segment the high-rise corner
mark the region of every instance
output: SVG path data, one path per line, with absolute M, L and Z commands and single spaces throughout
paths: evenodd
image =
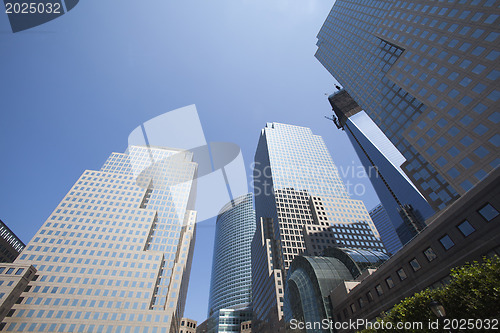
M 0 278 L 12 288 L 6 298 L 17 298 L 0 325 L 2 329 L 18 331 L 57 332 L 168 332 L 178 329 L 184 308 L 194 247 L 196 214 L 194 204 L 197 167 L 191 152 L 162 147 L 130 146 L 125 153 L 113 153 L 100 170 L 85 170 L 13 264 L 23 268 L 22 282 L 27 286 L 19 289 L 20 284 L 8 283 L 12 278 L 4 273 Z
M 252 319 L 252 295 L 251 244 L 255 231 L 255 212 L 253 206 L 253 194 L 249 193 L 232 200 L 223 206 L 217 215 L 215 235 L 210 290 L 207 325 L 206 333 L 226 332 L 240 333 L 241 323 Z
M 394 1 L 390 0 L 362 1 L 337 0 L 318 34 L 316 57 L 365 111 L 406 158 L 402 168 L 436 211 L 444 208 L 473 187 L 499 165 L 498 150 L 500 138 L 497 130 L 500 117 L 498 110 L 500 70 L 497 63 L 500 52 L 498 48 L 500 8 L 495 0 L 469 1 Z
M 251 328 L 260 331 L 278 332 L 284 328 L 285 287 L 288 270 L 294 259 L 301 255 L 317 256 L 330 247 L 343 247 L 352 249 L 386 251 L 378 233 L 362 201 L 351 199 L 344 185 L 322 138 L 313 134 L 310 128 L 278 123 L 267 123 L 261 132 L 255 156 L 254 177 L 254 189 L 257 226 L 252 245 L 252 291 L 254 316 Z
M 426 226 L 425 220 L 434 214 L 434 210 L 400 167 L 407 161 L 378 127 L 345 90 L 342 89 L 330 95 L 328 99 L 336 118 L 333 118 L 335 125 L 346 133 L 354 148 L 383 206 L 383 210 L 387 213 L 389 223 L 385 223 L 385 219 L 372 219 L 381 234 L 382 239 L 388 250 L 393 254 L 414 237 Z

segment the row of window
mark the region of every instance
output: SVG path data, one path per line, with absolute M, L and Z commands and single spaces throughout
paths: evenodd
M 128 259 L 141 260 L 142 262 L 137 264 L 139 268 L 143 268 L 143 263 L 145 268 L 149 269 L 149 263 L 144 263 L 146 261 L 160 261 L 160 255 L 151 255 L 145 254 L 117 252 L 89 250 L 86 248 L 81 249 L 75 248 L 77 249 L 60 247 L 58 253 L 64 253 L 65 249 L 67 254 L 72 254 L 73 260 L 75 255 L 80 256 L 76 263 L 83 263 L 81 262 L 87 258 L 82 258 L 81 256 L 89 256 L 88 260 L 93 259 L 93 265 L 99 265 L 103 266 L 106 265 L 106 260 L 101 260 L 100 265 L 95 257 L 116 258 L 123 258 Z M 34 251 L 38 252 L 42 251 L 49 252 L 50 247 L 38 248 Z M 115 261 L 110 260 L 107 264 L 108 266 L 119 265 Z M 128 267 L 128 261 L 123 261 L 123 267 Z M 20 259 L 22 260 L 26 259 L 27 254 L 23 254 Z M 44 257 L 39 255 L 36 261 L 41 261 Z M 26 251 L 32 251 L 34 247 L 30 246 Z M 131 267 L 135 267 L 135 263 L 130 262 Z M 35 258 L 30 256 L 29 260 L 35 260 Z M 152 263 L 154 269 L 156 269 L 157 265 Z M 46 260 L 50 260 L 52 257 L 46 257 Z M 57 262 L 60 257 L 55 257 Z M 85 245 L 80 243 L 80 247 Z M 85 262 L 85 264 L 89 264 L 89 262 Z M 70 261 L 74 263 L 74 260 Z
M 138 310 L 136 309 L 147 310 L 149 307 L 149 299 L 144 302 L 102 301 L 81 299 L 73 299 L 70 303 L 70 299 L 64 299 L 56 298 L 51 306 L 61 306 L 61 305 L 67 309 L 71 309 L 70 306 L 78 307 L 86 307 L 93 310 L 98 308 L 115 309 L 129 309 Z M 55 312 L 55 310 L 40 310 L 39 309 L 35 317 L 35 310 L 17 309 L 11 309 L 6 316 L 11 318 L 15 313 L 17 317 L 21 317 L 30 318 L 34 317 L 41 318 L 68 318 L 81 319 L 82 313 L 81 311 L 62 310 Z M 33 299 L 30 296 L 24 304 L 33 304 L 37 305 L 41 303 L 42 298 L 35 298 L 35 302 L 27 302 Z M 83 319 L 91 319 L 91 312 L 83 312 Z M 92 319 L 97 320 L 99 319 L 100 313 L 95 311 L 92 316 Z M 53 299 L 47 297 L 42 305 L 49 305 Z M 24 297 L 20 297 L 17 302 L 18 305 L 23 301 Z M 102 319 L 108 319 L 108 313 L 105 313 Z M 130 314 L 129 320 L 134 320 L 134 314 Z M 123 314 L 123 320 L 125 320 L 125 314 Z M 72 317 L 73 313 L 76 316 Z
M 197 328 L 196 327 L 196 323 L 190 321 L 186 321 L 182 320 L 181 323 L 181 327 Z
M 23 242 L 1 221 L 0 222 L 0 238 L 1 238 L 12 246 L 16 251 L 21 252 L 25 246 Z
M 15 267 L 10 267 L 8 268 L 4 267 L 0 267 L 0 274 L 7 274 L 9 275 L 14 273 L 15 275 L 19 275 L 23 274 L 24 270 L 24 268 L 17 268 L 17 271 Z M 15 274 L 14 272 L 15 270 Z
M 20 323 L 19 325 L 16 323 L 10 323 L 5 331 L 28 332 L 61 332 L 96 333 L 109 333 L 113 332 L 118 333 L 167 333 L 167 327 L 163 326 L 158 327 L 132 326 L 119 325 L 117 326 L 114 325 L 110 326 L 89 324 L 91 325 L 81 324 L 49 324 L 43 323 L 39 324 L 35 323 Z M 0 323 L 0 330 L 3 332 L 7 324 L 5 323 Z
M 499 213 L 492 205 L 488 203 L 478 210 L 477 211 L 485 220 L 487 223 L 499 215 Z M 365 297 L 358 298 L 357 303 L 351 303 L 350 306 L 351 313 L 355 313 L 357 311 L 357 307 L 362 308 L 366 305 L 366 302 L 374 302 L 374 296 L 371 290 L 365 293 Z M 464 237 L 467 237 L 477 230 L 466 220 L 456 225 L 456 227 Z M 447 251 L 452 248 L 455 244 L 451 237 L 447 234 L 438 239 L 445 251 Z M 422 252 L 428 262 L 431 262 L 437 258 L 437 255 L 431 246 L 429 247 Z M 407 262 L 414 272 L 419 271 L 422 267 L 416 257 Z M 396 271 L 396 273 L 400 281 L 403 281 L 409 277 L 403 266 Z M 393 289 L 396 285 L 396 283 L 392 277 L 388 276 L 385 280 L 385 284 L 388 289 Z M 379 297 L 385 293 L 382 284 L 377 284 L 374 289 L 374 290 Z M 349 318 L 349 313 L 346 308 L 343 310 L 344 318 Z M 342 320 L 341 315 L 337 314 L 338 321 Z
M 25 290 L 25 292 L 32 291 L 33 293 L 40 294 L 47 293 L 61 295 L 67 294 L 70 295 L 76 295 L 101 296 L 101 289 L 96 289 L 97 286 L 105 286 L 105 283 L 97 283 L 97 279 L 90 281 L 82 281 L 87 283 L 92 282 L 91 284 L 92 288 L 86 289 L 84 288 L 68 287 L 33 286 L 28 286 Z M 107 288 L 102 293 L 103 298 L 108 296 L 113 297 L 126 297 L 133 298 L 135 293 L 135 298 L 141 298 L 143 297 L 149 299 L 150 295 L 150 292 L 117 290 L 115 289 L 110 292 Z M 143 282 L 132 281 L 130 288 L 145 288 L 150 289 L 153 287 L 153 283 L 149 282 L 147 284 Z M 129 287 L 129 280 L 122 281 L 120 280 L 108 280 L 117 286 L 121 286 L 123 281 L 123 287 Z M 31 298 L 28 298 L 25 304 L 29 304 Z M 42 302 L 39 297 L 36 302 Z M 99 281 L 103 282 L 106 280 L 101 280 Z M 111 283 L 107 285 L 111 287 Z M 48 297 L 47 300 L 51 301 Z M 79 299 L 75 299 L 76 302 Z

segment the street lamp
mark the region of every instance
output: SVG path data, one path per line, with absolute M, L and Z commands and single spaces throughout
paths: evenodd
M 429 302 L 429 307 L 439 320 L 441 320 L 446 317 L 446 313 L 444 308 L 442 304 L 437 301 L 433 300 L 431 300 L 430 304 Z M 451 330 L 447 331 L 451 333 Z
M 437 301 L 433 300 L 429 303 L 429 307 L 436 316 L 441 319 L 442 317 L 443 319 L 446 315 L 446 313 L 444 308 L 442 304 Z

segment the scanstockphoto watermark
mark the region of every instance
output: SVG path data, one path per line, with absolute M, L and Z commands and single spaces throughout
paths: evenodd
M 282 169 L 278 170 L 277 174 L 273 174 L 273 170 L 271 166 L 263 164 L 259 162 L 254 162 L 249 166 L 253 172 L 253 179 L 250 180 L 249 186 L 256 195 L 271 195 L 274 193 L 273 180 L 279 182 L 279 178 L 294 179 L 307 182 L 308 186 L 316 188 L 316 192 L 321 193 L 327 193 L 332 191 L 332 185 L 343 188 L 349 195 L 363 196 L 366 192 L 366 186 L 357 180 L 369 178 L 370 179 L 379 178 L 379 172 L 376 166 L 370 166 L 367 170 L 362 166 L 352 164 L 352 165 L 336 167 L 332 165 L 325 166 L 316 164 L 287 166 Z M 346 179 L 343 184 L 338 182 L 339 174 L 342 179 Z
M 361 319 L 335 322 L 328 319 L 324 319 L 320 322 L 304 322 L 293 319 L 290 322 L 290 329 L 295 330 L 354 330 L 356 331 L 365 329 L 402 331 L 405 330 L 437 330 L 441 329 L 448 330 L 498 330 L 499 326 L 499 319 L 495 318 L 491 319 L 450 319 L 446 318 L 442 320 L 437 319 L 424 322 L 391 322 L 381 321 L 371 322 L 365 319 Z
M 400 322 L 396 323 L 380 321 L 375 322 L 371 322 L 365 319 L 361 319 L 335 322 L 328 319 L 324 319 L 320 322 L 304 322 L 293 319 L 290 322 L 290 329 L 295 330 L 356 330 L 369 329 L 380 330 L 384 329 L 391 330 L 421 330 L 425 327 L 431 329 L 437 329 L 439 324 L 437 321 L 424 323 L 422 322 Z

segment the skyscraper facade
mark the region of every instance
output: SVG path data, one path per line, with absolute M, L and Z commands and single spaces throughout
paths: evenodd
M 337 0 L 318 35 L 316 57 L 366 112 L 404 156 L 406 160 L 402 167 L 412 181 L 435 209 L 442 209 L 468 190 L 499 165 L 498 151 L 500 136 L 496 131 L 500 117 L 498 110 L 499 91 L 498 45 L 500 8 L 495 0 L 443 1 L 411 1 L 377 0 L 367 1 Z
M 100 170 L 86 170 L 55 209 L 14 263 L 21 266 L 31 264 L 37 269 L 35 275 L 0 325 L 8 331 L 65 332 L 165 332 L 178 331 L 184 308 L 195 237 L 196 212 L 192 209 L 194 205 L 197 164 L 192 162 L 192 153 L 168 148 L 137 146 L 130 146 L 126 153 L 113 153 Z
M 208 327 L 207 332 L 234 332 L 239 333 L 241 322 L 251 319 L 252 314 L 251 307 L 252 296 L 251 283 L 251 244 L 255 231 L 255 212 L 253 208 L 253 194 L 249 194 L 238 197 L 226 204 L 220 211 L 217 217 L 212 268 L 208 316 Z
M 13 262 L 17 257 L 21 251 L 25 248 L 25 244 L 12 232 L 4 222 L 0 220 L 0 262 Z
M 369 214 L 372 220 L 375 224 L 381 235 L 384 244 L 387 250 L 392 254 L 396 253 L 403 245 L 396 232 L 385 209 L 382 204 L 379 204 L 369 211 Z M 383 235 L 387 235 L 384 239 Z
M 377 228 L 381 234 L 382 241 L 391 243 L 389 251 L 393 253 L 415 236 L 425 225 L 425 219 L 429 218 L 434 212 L 432 208 L 400 167 L 407 161 L 365 112 L 357 104 L 345 90 L 341 90 L 329 96 L 329 101 L 336 117 L 334 121 L 339 128 L 345 131 L 367 172 L 369 178 L 389 217 L 390 225 L 380 225 L 376 222 L 382 223 L 387 220 L 381 219 L 374 221 Z M 394 233 L 399 239 L 399 245 L 389 240 L 394 238 Z
M 317 252 L 330 245 L 349 244 L 353 247 L 371 249 L 383 249 L 379 235 L 362 202 L 351 199 L 340 177 L 337 169 L 321 137 L 313 134 L 309 128 L 277 123 L 268 123 L 261 133 L 255 156 L 254 175 L 255 206 L 257 222 L 257 228 L 252 244 L 252 289 L 254 320 L 253 327 L 260 331 L 278 331 L 283 325 L 278 323 L 283 319 L 284 283 L 287 270 L 295 256 Z
M 313 223 L 304 225 L 302 229 L 302 233 L 305 249 L 301 254 L 313 256 L 321 255 L 324 250 L 330 247 L 335 246 L 363 249 L 373 249 L 379 251 L 385 252 L 386 249 L 381 240 L 377 229 L 373 229 L 373 225 L 370 225 L 371 219 L 362 201 L 358 200 L 329 197 L 311 196 L 309 200 Z

